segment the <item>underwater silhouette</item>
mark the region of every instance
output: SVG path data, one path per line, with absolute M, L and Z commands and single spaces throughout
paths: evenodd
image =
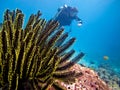
M 76 7 L 73 7 L 65 5 L 63 6 L 59 8 L 58 7 L 58 11 L 54 18 L 54 20 L 57 20 L 60 24 L 60 26 L 70 26 L 73 20 L 76 20 L 78 24 L 78 26 L 81 26 L 82 25 L 82 21 L 81 20 L 77 15 L 78 11 Z

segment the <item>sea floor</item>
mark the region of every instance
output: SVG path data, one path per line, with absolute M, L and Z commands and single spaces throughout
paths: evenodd
M 100 78 L 106 82 L 112 90 L 120 90 L 120 68 L 118 68 L 114 66 L 107 64 L 103 65 L 105 64 L 101 64 L 97 66 L 95 66 L 95 69 L 93 65 L 88 67 L 90 68 L 97 72 L 97 73 L 100 77 Z

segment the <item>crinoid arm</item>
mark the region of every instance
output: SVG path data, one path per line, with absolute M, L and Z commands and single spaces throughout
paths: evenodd
M 70 82 L 74 82 L 76 76 L 81 75 L 81 74 L 71 71 L 69 71 L 70 66 L 71 67 L 77 62 L 84 56 L 84 53 L 81 53 L 77 56 L 71 60 L 71 56 L 74 54 L 75 50 L 66 51 L 74 42 L 76 38 L 71 38 L 70 40 L 66 41 L 67 36 L 68 38 L 68 33 L 64 33 L 64 29 L 62 28 L 58 29 L 59 24 L 57 21 L 51 20 L 47 22 L 45 19 L 40 18 L 41 14 L 39 10 L 37 14 L 32 14 L 29 19 L 26 25 L 26 27 L 23 27 L 23 21 L 24 15 L 21 10 L 18 9 L 13 11 L 7 10 L 4 14 L 4 19 L 0 32 L 0 87 L 3 90 L 46 90 L 50 88 L 51 87 L 55 88 L 57 90 L 63 90 L 61 86 L 57 81 Z

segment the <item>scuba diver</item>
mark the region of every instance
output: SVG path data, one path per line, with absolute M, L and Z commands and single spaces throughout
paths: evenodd
M 82 25 L 82 21 L 81 20 L 77 15 L 78 11 L 75 7 L 72 7 L 65 5 L 63 6 L 59 8 L 58 7 L 58 12 L 57 13 L 53 19 L 58 21 L 60 23 L 60 27 L 63 26 L 70 26 L 73 20 L 76 20 L 78 24 L 76 25 L 81 26 Z

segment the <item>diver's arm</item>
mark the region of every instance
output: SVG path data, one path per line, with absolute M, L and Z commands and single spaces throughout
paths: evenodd
M 77 16 L 75 16 L 75 20 L 77 21 L 81 21 L 81 19 Z
M 82 24 L 82 20 L 77 16 L 76 15 L 75 20 L 79 23 L 76 25 L 81 26 Z

